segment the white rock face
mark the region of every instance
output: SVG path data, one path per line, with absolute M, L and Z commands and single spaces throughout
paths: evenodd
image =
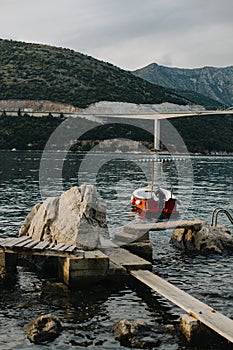
M 91 113 L 104 114 L 129 114 L 158 113 L 167 113 L 176 111 L 177 112 L 185 112 L 198 110 L 205 110 L 205 108 L 201 106 L 197 105 L 179 105 L 167 102 L 159 104 L 138 104 L 122 102 L 117 102 L 99 101 L 101 102 L 94 103 L 89 106 L 81 111 L 82 113 L 93 114 Z
M 41 204 L 36 204 L 26 218 L 19 232 L 20 236 L 27 235 L 34 239 L 43 240 L 58 243 L 64 243 L 77 245 L 83 249 L 90 250 L 95 249 L 99 244 L 101 236 L 108 238 L 108 230 L 106 220 L 106 203 L 99 196 L 94 185 L 82 185 L 79 187 L 76 186 L 65 192 L 59 197 L 54 197 L 48 198 Z

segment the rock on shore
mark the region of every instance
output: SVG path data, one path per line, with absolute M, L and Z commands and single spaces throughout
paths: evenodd
M 106 221 L 106 204 L 102 198 L 100 198 L 94 185 L 83 185 L 73 187 L 58 197 L 47 198 L 42 204 L 36 204 L 26 218 L 20 230 L 19 235 L 26 235 L 34 239 L 48 241 L 55 243 L 64 243 L 76 245 L 86 250 L 92 250 L 98 247 L 100 236 L 108 237 L 108 229 Z
M 204 224 L 200 230 L 195 230 L 195 227 L 185 228 L 179 228 L 175 229 L 171 238 L 171 243 L 179 249 L 189 253 L 213 252 L 217 253 L 221 253 L 225 250 L 233 250 L 233 237 L 227 228 L 222 226 L 218 226 L 214 227 L 206 224 Z

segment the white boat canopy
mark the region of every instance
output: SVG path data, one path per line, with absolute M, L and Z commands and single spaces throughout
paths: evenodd
M 133 196 L 139 199 L 145 199 L 147 200 L 152 198 L 153 200 L 157 201 L 159 200 L 159 196 L 163 196 L 165 201 L 166 201 L 173 196 L 172 195 L 171 192 L 165 189 L 159 187 L 152 190 L 151 189 L 150 187 L 143 187 L 145 188 L 140 188 L 136 189 L 133 193 Z

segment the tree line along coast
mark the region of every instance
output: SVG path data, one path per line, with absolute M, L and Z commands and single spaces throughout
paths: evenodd
M 220 116 L 214 116 L 174 118 L 170 119 L 171 124 L 175 127 L 185 143 L 187 148 L 190 153 L 207 154 L 233 154 L 233 119 L 231 115 L 224 115 Z M 7 114 L 3 111 L 0 116 L 0 150 L 43 150 L 49 138 L 53 132 L 60 124 L 65 119 L 62 113 L 57 117 L 53 116 L 52 112 L 39 118 L 26 113 L 22 113 L 19 109 L 17 116 Z M 141 142 L 151 150 L 153 147 L 153 135 L 138 127 L 125 124 L 113 123 L 104 125 L 82 118 L 78 118 L 76 125 L 78 134 L 82 136 L 74 142 L 70 149 L 73 151 L 89 151 L 101 141 L 109 139 L 115 139 L 120 138 L 129 139 Z M 161 120 L 161 133 L 166 132 L 165 127 Z M 87 133 L 81 132 L 87 127 L 89 131 Z M 163 144 L 161 150 L 165 150 Z

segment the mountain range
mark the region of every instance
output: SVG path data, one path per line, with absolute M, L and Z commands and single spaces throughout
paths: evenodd
M 133 71 L 134 75 L 142 78 L 152 83 L 163 86 L 167 88 L 175 89 L 178 94 L 188 99 L 192 99 L 193 94 L 200 94 L 200 97 L 206 96 L 207 97 L 217 101 L 223 105 L 228 107 L 233 105 L 233 66 L 220 68 L 214 67 L 206 67 L 190 69 L 167 67 L 153 63 L 140 69 Z

